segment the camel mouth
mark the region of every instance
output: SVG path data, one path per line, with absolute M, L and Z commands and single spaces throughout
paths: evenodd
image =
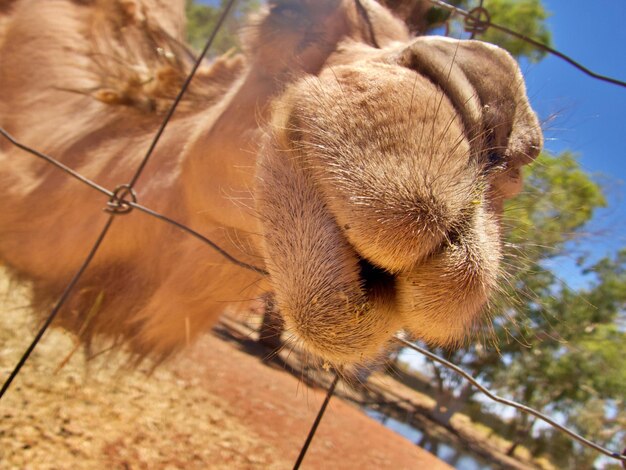
M 387 303 L 395 303 L 397 292 L 396 276 L 388 271 L 373 264 L 364 258 L 360 258 L 359 262 L 360 274 L 362 285 L 370 300 L 377 299 L 383 300 Z
M 315 207 L 304 205 L 291 207 L 293 219 L 289 224 L 266 223 L 265 228 L 266 260 L 278 307 L 293 338 L 314 355 L 332 364 L 342 365 L 368 362 L 382 356 L 396 333 L 403 329 L 433 345 L 455 346 L 470 335 L 496 282 L 499 262 L 499 232 L 496 219 L 480 208 L 476 208 L 463 233 L 449 234 L 441 245 L 422 261 L 415 264 L 410 269 L 392 272 L 361 255 L 349 241 L 323 203 Z M 268 185 L 267 200 L 272 196 L 272 204 L 290 204 L 290 198 L 275 196 L 276 185 Z M 314 224 L 306 217 L 318 217 Z M 302 208 L 312 211 L 308 216 Z

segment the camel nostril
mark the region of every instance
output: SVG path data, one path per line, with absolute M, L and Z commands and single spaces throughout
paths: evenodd
M 360 275 L 363 287 L 367 293 L 370 300 L 375 300 L 390 305 L 395 304 L 396 290 L 396 276 L 381 268 L 374 265 L 362 257 L 359 261 Z
M 361 279 L 363 280 L 364 286 L 368 290 L 375 286 L 381 286 L 391 288 L 395 288 L 395 276 L 382 268 L 375 266 L 365 259 L 361 258 L 359 262 Z

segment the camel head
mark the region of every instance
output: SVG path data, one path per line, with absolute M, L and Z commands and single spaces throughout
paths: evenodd
M 499 282 L 501 247 L 500 217 L 504 200 L 521 191 L 521 167 L 534 159 L 543 144 L 538 122 L 527 101 L 523 79 L 515 62 L 504 50 L 481 42 L 432 37 L 411 38 L 406 24 L 374 0 L 271 0 L 244 31 L 244 57 L 226 56 L 204 65 L 157 146 L 137 188 L 139 202 L 190 227 L 258 270 L 246 271 L 219 253 L 160 221 L 135 213 L 116 223 L 57 320 L 89 342 L 98 335 L 127 343 L 141 355 L 168 356 L 211 327 L 227 305 L 243 308 L 267 287 L 258 273 L 267 270 L 270 290 L 290 332 L 310 351 L 333 364 L 346 364 L 374 358 L 402 328 L 435 345 L 455 345 L 471 335 Z M 82 1 L 15 0 L 0 8 L 0 126 L 109 189 L 129 181 L 189 68 L 189 56 L 182 48 L 185 2 L 152 0 Z M 0 145 L 0 260 L 33 282 L 35 295 L 48 305 L 64 287 L 89 250 L 106 201 L 100 195 L 1 140 Z
M 263 226 L 263 252 L 277 304 L 289 328 L 307 349 L 332 363 L 345 364 L 375 357 L 401 328 L 433 345 L 450 346 L 462 342 L 480 322 L 484 308 L 498 285 L 502 250 L 500 220 L 504 201 L 521 191 L 521 167 L 534 159 L 542 147 L 542 137 L 538 121 L 529 105 L 519 68 L 507 52 L 490 44 L 436 37 L 407 38 L 403 25 L 374 2 L 357 2 L 353 15 L 355 24 L 324 59 L 317 74 L 304 74 L 276 98 L 258 162 L 256 202 Z M 277 10 L 295 2 L 275 2 Z M 345 10 L 356 2 L 341 2 Z

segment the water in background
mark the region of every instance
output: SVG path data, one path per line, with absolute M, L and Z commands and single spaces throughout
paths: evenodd
M 364 408 L 365 413 L 385 426 L 435 455 L 440 459 L 460 470 L 493 470 L 495 469 L 482 459 L 469 453 L 464 449 L 456 447 L 451 443 L 444 442 L 431 438 L 423 431 L 418 429 L 413 426 L 390 417 L 379 411 L 368 408 Z

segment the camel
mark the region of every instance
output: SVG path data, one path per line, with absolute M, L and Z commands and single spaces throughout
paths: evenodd
M 338 366 L 362 362 L 377 356 L 399 329 L 438 346 L 462 343 L 484 319 L 484 307 L 498 287 L 502 247 L 500 221 L 504 199 L 515 196 L 522 187 L 521 168 L 535 158 L 543 145 L 539 123 L 528 102 L 520 69 L 508 53 L 490 44 L 437 37 L 411 37 L 405 22 L 374 0 L 271 0 L 243 31 L 243 53 L 223 56 L 203 65 L 134 188 L 138 202 L 201 233 L 237 259 L 259 269 L 244 269 L 181 230 L 136 210 L 116 216 L 107 237 L 59 316 L 59 324 L 80 334 L 85 344 L 102 339 L 126 345 L 140 356 L 168 357 L 209 329 L 226 309 L 243 311 L 264 293 L 271 292 L 293 340 L 322 360 Z M 184 1 L 138 0 L 5 0 L 0 3 L 0 125 L 21 142 L 33 146 L 109 190 L 130 181 L 192 62 L 184 41 Z M 0 138 L 0 261 L 17 277 L 32 282 L 35 302 L 42 311 L 57 297 L 82 262 L 105 223 L 107 197 Z

